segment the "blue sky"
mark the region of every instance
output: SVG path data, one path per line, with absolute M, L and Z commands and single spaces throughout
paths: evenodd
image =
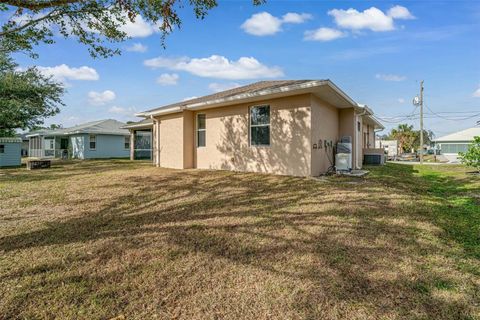
M 21 54 L 14 56 L 21 66 L 35 65 L 65 83 L 68 91 L 64 98 L 66 105 L 56 117 L 48 119 L 47 123 L 60 123 L 66 126 L 103 118 L 134 120 L 133 113 L 222 89 L 267 79 L 331 79 L 356 101 L 369 105 L 382 120 L 388 129 L 400 122 L 411 123 L 418 127 L 418 119 L 404 120 L 406 115 L 411 115 L 414 110 L 411 100 L 418 93 L 420 80 L 425 80 L 425 103 L 436 115 L 426 109 L 425 126 L 439 136 L 473 126 L 480 117 L 461 120 L 480 112 L 480 2 L 476 1 L 349 1 L 271 1 L 255 8 L 249 1 L 223 1 L 203 20 L 196 20 L 188 5 L 180 11 L 183 21 L 181 29 L 177 29 L 167 38 L 166 49 L 162 48 L 159 35 L 153 27 L 141 21 L 129 26 L 127 30 L 134 38 L 118 45 L 123 49 L 122 55 L 107 59 L 92 59 L 85 48 L 72 39 L 57 39 L 57 44 L 38 47 L 40 58 L 33 60 Z

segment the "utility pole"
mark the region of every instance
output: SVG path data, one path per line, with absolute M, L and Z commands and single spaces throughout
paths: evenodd
M 424 88 L 423 87 L 424 82 L 423 79 L 420 83 L 420 96 L 417 95 L 413 100 L 413 104 L 420 107 L 420 164 L 423 164 L 423 92 Z
M 424 91 L 423 85 L 424 81 L 422 80 L 420 83 L 420 164 L 423 164 L 423 131 L 424 133 L 423 126 L 423 89 Z

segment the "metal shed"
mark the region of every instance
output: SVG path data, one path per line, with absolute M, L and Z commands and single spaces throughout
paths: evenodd
M 0 167 L 8 167 L 21 166 L 21 154 L 22 138 L 13 137 L 15 138 L 10 137 L 0 137 Z

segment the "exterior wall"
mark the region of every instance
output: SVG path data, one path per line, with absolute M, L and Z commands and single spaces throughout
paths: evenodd
M 374 126 L 363 121 L 362 130 L 362 145 L 363 149 L 374 148 L 375 146 L 375 137 Z M 364 140 L 365 134 L 367 135 L 367 139 L 366 141 Z
M 289 175 L 306 176 L 311 175 L 311 94 L 261 101 L 253 104 L 247 103 L 221 108 L 215 108 L 196 112 L 195 114 L 202 113 L 206 115 L 206 147 L 195 147 L 195 167 L 205 169 L 220 169 L 240 171 L 260 172 Z M 249 136 L 249 108 L 256 105 L 270 105 L 270 146 L 250 146 Z
M 334 165 L 334 160 L 335 156 L 333 147 L 339 139 L 339 110 L 316 97 L 317 96 L 312 95 L 311 114 L 312 121 L 311 130 L 311 137 L 312 143 L 317 145 L 317 149 L 312 149 L 311 162 L 311 175 L 316 176 L 326 172 L 330 166 Z M 325 141 L 327 141 L 327 146 L 325 146 Z
M 333 146 L 341 136 L 352 136 L 353 152 L 352 157 L 354 161 L 356 152 L 355 139 L 361 135 L 356 133 L 356 123 L 357 117 L 353 108 L 345 109 L 338 109 L 311 94 L 305 94 L 283 98 L 266 100 L 253 103 L 245 103 L 224 107 L 195 111 L 187 111 L 156 117 L 153 129 L 152 142 L 154 163 L 161 167 L 182 169 L 186 168 L 217 169 L 269 173 L 302 176 L 318 175 L 325 172 L 334 162 Z M 249 108 L 257 105 L 270 105 L 270 146 L 250 146 Z M 205 147 L 197 147 L 197 125 L 196 120 L 198 114 L 205 114 L 206 120 Z M 325 148 L 324 140 L 331 142 L 331 146 Z M 319 149 L 319 140 L 322 140 L 322 145 Z M 313 149 L 315 143 L 317 148 Z
M 184 117 L 183 113 L 177 113 L 163 116 L 156 118 L 159 122 L 159 157 L 159 161 L 158 166 L 169 168 L 184 169 L 184 134 Z
M 194 140 L 195 131 L 194 114 L 192 111 L 184 111 L 183 115 L 183 168 L 194 168 L 194 149 L 195 145 Z
M 109 135 L 102 134 L 100 135 L 96 135 L 96 150 L 89 149 L 89 134 L 85 134 L 84 137 L 85 155 L 85 159 L 110 158 L 129 158 L 129 147 L 127 150 L 125 147 L 125 137 L 129 136 Z
M 20 143 L 10 143 L 6 142 L 4 143 L 0 143 L 1 145 L 5 145 L 4 146 L 5 153 L 0 153 L 0 167 L 20 166 L 21 164 L 21 150 L 22 144 Z
M 345 109 L 339 109 L 339 133 L 338 138 L 344 137 L 346 136 L 351 137 L 352 145 L 352 167 L 355 167 L 357 157 L 356 152 L 357 154 L 357 147 L 355 142 L 356 138 L 356 132 L 357 128 L 356 117 L 354 108 L 349 108 Z

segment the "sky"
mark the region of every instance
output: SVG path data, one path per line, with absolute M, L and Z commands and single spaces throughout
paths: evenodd
M 433 131 L 437 137 L 474 126 L 480 117 L 480 1 L 270 1 L 260 6 L 253 6 L 250 1 L 219 1 L 219 6 L 211 11 L 204 20 L 197 20 L 188 4 L 181 11 L 182 25 L 166 38 L 166 49 L 161 46 L 160 33 L 140 17 L 124 29 L 132 38 L 117 45 L 122 51 L 121 55 L 106 59 L 90 57 L 86 48 L 72 39 L 57 38 L 54 45 L 42 45 L 36 48 L 40 56 L 34 60 L 21 53 L 14 56 L 21 67 L 36 66 L 43 72 L 64 83 L 67 91 L 64 97 L 65 106 L 57 116 L 47 119 L 46 124 L 61 124 L 66 127 L 89 121 L 112 118 L 123 121 L 140 119 L 134 117 L 136 112 L 262 80 L 287 79 L 330 79 L 357 102 L 368 105 L 386 127 L 385 133 L 400 123 L 409 123 L 419 128 L 418 111 L 411 102 L 419 91 L 420 81 L 424 79 L 425 95 L 425 128 Z

